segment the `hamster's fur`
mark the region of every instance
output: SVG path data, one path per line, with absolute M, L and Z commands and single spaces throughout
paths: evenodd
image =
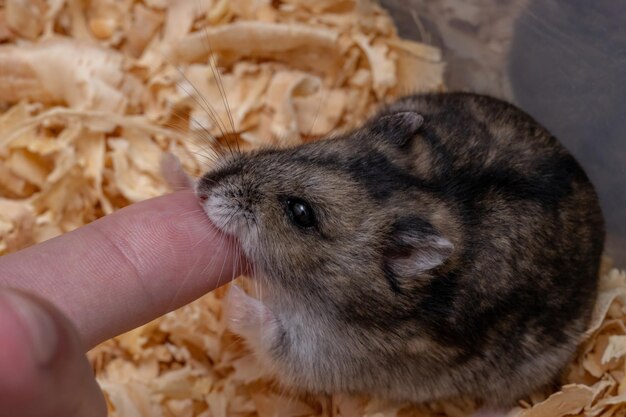
M 263 298 L 257 301 L 234 289 L 229 312 L 233 329 L 247 339 L 260 358 L 289 386 L 320 393 L 342 392 L 367 393 L 387 398 L 419 402 L 465 395 L 494 406 L 507 406 L 538 389 L 552 384 L 573 356 L 594 305 L 600 259 L 604 240 L 604 223 L 595 191 L 578 163 L 546 130 L 518 108 L 497 99 L 468 93 L 411 95 L 388 105 L 356 131 L 288 149 L 266 149 L 227 157 L 198 181 L 196 190 L 208 215 L 218 228 L 237 237 L 255 272 L 254 278 L 263 288 Z

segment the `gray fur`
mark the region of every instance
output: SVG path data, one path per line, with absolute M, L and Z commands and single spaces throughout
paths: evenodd
M 206 214 L 220 228 L 238 238 L 264 290 L 262 302 L 246 300 L 240 293 L 232 300 L 240 306 L 235 326 L 287 385 L 314 392 L 357 392 L 416 402 L 460 396 L 470 396 L 493 406 L 505 406 L 554 382 L 573 355 L 594 303 L 605 228 L 596 195 L 581 167 L 550 134 L 522 111 L 504 102 L 484 96 L 457 93 L 408 96 L 386 107 L 359 129 L 343 135 L 289 149 L 268 149 L 230 156 L 200 180 L 196 192 L 206 198 Z M 287 214 L 286 201 L 295 196 L 311 204 L 319 225 L 311 230 L 297 227 Z

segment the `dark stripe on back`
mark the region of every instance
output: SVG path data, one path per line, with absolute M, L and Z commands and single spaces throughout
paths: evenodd
M 402 294 L 404 293 L 399 283 L 398 278 L 394 273 L 387 259 L 383 259 L 382 266 L 383 274 L 388 283 L 390 288 L 394 293 L 398 294 Z
M 347 162 L 346 171 L 351 175 L 353 179 L 363 184 L 370 196 L 376 200 L 381 201 L 387 200 L 394 192 L 410 190 L 411 189 L 423 189 L 428 187 L 424 181 L 405 170 L 394 164 L 383 154 L 375 150 L 371 150 L 365 154 L 351 158 Z
M 358 153 L 342 159 L 333 155 L 310 157 L 303 155 L 298 155 L 295 159 L 299 162 L 347 173 L 354 181 L 363 185 L 370 197 L 378 201 L 385 201 L 395 192 L 413 189 L 422 189 L 434 192 L 425 181 L 398 166 L 392 162 L 382 153 L 372 148 L 366 148 Z
M 446 169 L 430 181 L 418 177 L 391 162 L 385 155 L 375 150 L 371 150 L 364 155 L 354 155 L 344 160 L 330 156 L 311 158 L 304 156 L 298 156 L 296 161 L 329 169 L 347 172 L 353 180 L 362 184 L 370 196 L 377 201 L 386 201 L 392 193 L 416 189 L 432 193 L 446 201 L 467 205 L 470 210 L 475 208 L 475 204 L 492 192 L 498 192 L 500 196 L 512 201 L 519 200 L 536 202 L 546 209 L 555 209 L 559 202 L 572 193 L 572 179 L 581 179 L 584 174 L 574 159 L 568 155 L 546 157 L 536 162 L 533 172 L 525 175 L 501 163 L 487 168 L 481 165 L 469 164 L 458 169 Z

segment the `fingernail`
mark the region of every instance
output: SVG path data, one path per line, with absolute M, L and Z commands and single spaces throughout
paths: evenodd
M 50 315 L 32 300 L 27 297 L 15 292 L 8 291 L 2 294 L 11 305 L 21 321 L 21 323 L 27 330 L 31 338 L 31 348 L 35 361 L 38 365 L 43 366 L 51 362 L 57 351 L 58 343 L 58 335 L 56 325 Z

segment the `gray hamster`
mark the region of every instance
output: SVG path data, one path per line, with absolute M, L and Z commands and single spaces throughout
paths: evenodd
M 420 402 L 461 396 L 474 398 L 489 407 L 506 407 L 537 390 L 552 385 L 571 359 L 586 328 L 593 307 L 604 238 L 604 224 L 596 193 L 579 164 L 552 135 L 519 108 L 494 98 L 466 93 L 440 93 L 407 96 L 385 107 L 356 130 L 320 141 L 286 149 L 268 149 L 225 155 L 216 167 L 198 180 L 195 189 L 210 220 L 221 230 L 236 237 L 251 265 L 253 280 L 264 290 L 262 299 L 254 299 L 235 287 L 231 290 L 228 314 L 232 329 L 244 337 L 263 363 L 287 386 L 316 393 L 366 393 L 390 399 Z

